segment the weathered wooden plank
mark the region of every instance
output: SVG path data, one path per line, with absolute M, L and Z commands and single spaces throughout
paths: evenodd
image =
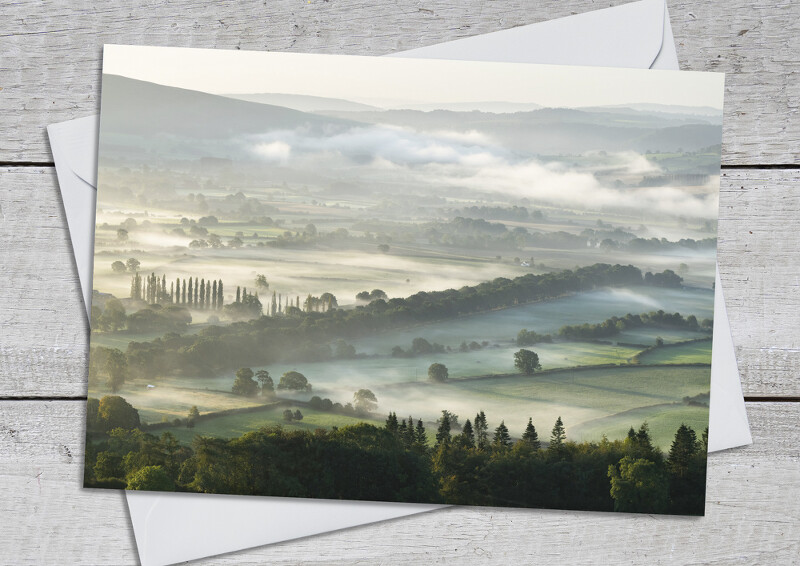
M 212 1 L 138 2 L 130 0 L 87 5 L 62 0 L 45 3 L 27 0 L 1 5 L 0 62 L 0 123 L 4 124 L 0 161 L 51 161 L 44 128 L 46 124 L 95 113 L 98 107 L 101 48 L 104 43 L 120 43 L 237 49 L 376 55 L 441 42 L 621 4 L 625 0 L 606 0 L 599 4 L 586 0 L 565 0 L 560 2 L 407 0 L 396 2 L 369 2 L 365 0 L 276 0 L 269 2 L 254 0 L 226 3 Z M 738 0 L 669 1 L 679 58 L 684 69 L 727 72 L 724 153 L 725 164 L 798 163 L 800 89 L 798 53 L 800 49 L 800 4 L 788 1 L 762 4 Z
M 0 315 L 0 396 L 69 396 L 85 394 L 87 327 L 65 221 L 53 170 L 49 168 L 8 168 L 0 171 L 0 232 L 3 260 L 0 264 Z M 800 296 L 796 267 L 800 262 L 799 232 L 790 228 L 800 213 L 800 170 L 727 170 L 722 178 L 719 259 L 732 329 L 746 395 L 800 396 L 800 336 L 796 313 L 800 311 Z
M 413 564 L 420 563 L 497 564 L 546 562 L 572 564 L 623 564 L 647 562 L 654 564 L 793 563 L 800 552 L 800 501 L 790 495 L 800 490 L 800 444 L 795 441 L 800 416 L 800 403 L 759 403 L 747 405 L 755 439 L 752 446 L 710 456 L 706 518 L 686 518 L 529 510 L 457 508 L 261 548 L 199 562 L 207 564 Z M 69 563 L 74 564 L 136 564 L 135 548 L 122 495 L 114 491 L 80 489 L 84 404 L 79 401 L 5 401 L 0 403 L 0 557 L 12 558 L 15 564 Z

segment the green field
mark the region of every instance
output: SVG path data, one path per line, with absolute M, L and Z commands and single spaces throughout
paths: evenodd
M 310 430 L 321 428 L 341 427 L 356 424 L 360 422 L 368 422 L 377 426 L 384 426 L 384 420 L 372 420 L 337 414 L 317 411 L 305 406 L 281 406 L 261 411 L 224 416 L 200 422 L 193 428 L 188 428 L 184 426 L 168 427 L 153 432 L 157 435 L 164 431 L 168 431 L 175 435 L 180 442 L 188 444 L 195 436 L 200 435 L 227 438 L 237 437 L 265 426 L 280 425 L 287 429 Z M 287 409 L 300 410 L 303 416 L 302 421 L 285 422 L 282 412 Z
M 712 343 L 710 339 L 702 342 L 695 342 L 684 344 L 669 345 L 659 348 L 655 348 L 640 355 L 639 360 L 641 364 L 679 364 L 700 363 L 711 364 L 711 349 Z
M 708 407 L 690 406 L 679 404 L 642 407 L 610 416 L 579 424 L 568 431 L 571 440 L 579 441 L 590 440 L 596 441 L 604 435 L 609 439 L 622 438 L 626 435 L 630 427 L 637 429 L 643 422 L 647 421 L 653 442 L 667 452 L 674 438 L 676 430 L 680 424 L 685 424 L 693 429 L 697 435 L 698 440 L 702 437 L 702 433 L 708 425 Z
M 491 428 L 497 427 L 500 419 L 504 420 L 513 437 L 520 435 L 530 416 L 542 439 L 547 439 L 556 417 L 561 416 L 567 431 L 568 438 L 577 440 L 573 427 L 579 432 L 582 439 L 600 440 L 603 432 L 611 439 L 623 437 L 630 425 L 619 432 L 621 425 L 617 424 L 613 431 L 595 427 L 582 431 L 581 427 L 586 423 L 622 415 L 633 410 L 639 411 L 626 418 L 638 420 L 637 427 L 645 420 L 672 430 L 671 436 L 686 417 L 680 412 L 663 413 L 662 405 L 681 402 L 683 396 L 693 396 L 710 390 L 710 369 L 706 367 L 656 367 L 629 366 L 616 368 L 550 372 L 532 376 L 516 376 L 457 381 L 444 385 L 430 385 L 416 393 L 440 409 L 447 408 L 465 417 L 471 417 L 479 410 L 485 410 Z M 707 419 L 695 411 L 694 424 L 704 423 L 700 430 L 707 426 Z M 396 402 L 401 402 L 402 395 L 413 397 L 415 393 L 404 390 Z M 658 442 L 664 449 L 669 447 L 663 434 Z
M 631 426 L 637 428 L 645 421 L 649 422 L 655 443 L 667 450 L 679 425 L 685 423 L 695 429 L 699 435 L 707 425 L 708 411 L 707 407 L 690 407 L 680 403 L 683 396 L 693 396 L 709 391 L 709 369 L 704 367 L 678 367 L 674 368 L 630 366 L 617 368 L 548 372 L 537 375 L 455 380 L 443 385 L 411 384 L 375 389 L 380 405 L 374 420 L 365 421 L 383 427 L 383 412 L 395 411 L 401 419 L 410 413 L 424 419 L 429 435 L 435 432 L 435 421 L 441 410 L 447 409 L 459 415 L 461 423 L 481 410 L 485 411 L 491 431 L 503 420 L 514 437 L 519 437 L 530 416 L 545 443 L 557 417 L 562 416 L 570 440 L 600 440 L 604 434 L 610 439 L 623 438 Z M 200 422 L 193 430 L 181 426 L 164 428 L 186 443 L 198 434 L 229 438 L 270 424 L 309 430 L 354 424 L 365 419 L 313 410 L 303 405 L 290 406 L 305 415 L 303 421 L 286 423 L 282 416 L 285 406 L 255 412 L 224 416 Z M 217 401 L 227 398 L 233 403 L 233 396 L 219 392 Z M 251 404 L 262 402 L 256 398 Z M 209 409 L 201 407 L 201 414 Z M 184 412 L 176 416 L 186 417 Z

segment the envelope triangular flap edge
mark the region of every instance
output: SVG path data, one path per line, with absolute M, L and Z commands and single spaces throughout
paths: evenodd
M 501 59 L 506 62 L 564 65 L 609 66 L 609 60 L 614 61 L 613 67 L 651 68 L 662 48 L 667 14 L 664 0 L 642 0 L 612 8 L 593 11 L 536 24 L 537 34 L 531 34 L 528 25 L 396 53 L 389 56 L 490 61 L 498 61 L 497 42 L 508 46 Z M 569 35 L 562 32 L 568 21 L 570 28 Z

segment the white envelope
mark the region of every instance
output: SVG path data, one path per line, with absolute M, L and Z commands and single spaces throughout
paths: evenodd
M 145 566 L 174 563 L 433 510 L 442 506 L 398 503 L 335 501 L 170 493 L 126 492 L 141 563 Z M 678 69 L 677 55 L 664 0 L 643 0 L 630 4 L 399 53 L 391 56 L 646 68 Z M 98 121 L 96 115 L 47 127 L 87 310 L 91 299 Z M 720 281 L 717 274 L 712 359 L 709 452 L 752 443 Z

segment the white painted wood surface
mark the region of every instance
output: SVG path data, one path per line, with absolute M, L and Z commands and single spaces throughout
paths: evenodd
M 0 32 L 0 124 L 4 124 L 0 161 L 51 161 L 43 125 L 95 113 L 98 107 L 101 47 L 105 42 L 216 48 L 379 55 L 624 3 L 628 0 L 495 1 L 475 0 L 403 0 L 392 2 L 357 0 L 239 0 L 231 3 L 214 0 L 145 1 L 127 0 L 85 4 L 62 0 L 25 0 L 3 4 Z M 727 72 L 723 162 L 727 164 L 798 163 L 797 148 L 800 141 L 800 65 L 800 20 L 796 1 L 752 2 L 745 0 L 695 0 L 669 3 L 679 58 L 684 69 Z
M 398 564 L 442 563 L 463 564 L 633 564 L 796 564 L 800 551 L 797 527 L 800 515 L 800 444 L 796 440 L 800 403 L 751 403 L 748 407 L 755 440 L 751 447 L 710 455 L 706 517 L 694 518 L 491 508 L 455 508 L 199 561 L 203 564 Z M 121 492 L 106 490 L 84 490 L 78 486 L 81 477 L 83 405 L 75 401 L 3 401 L 0 410 L 0 562 L 40 564 L 72 563 L 93 564 L 136 564 L 135 547 L 129 530 L 124 528 L 128 514 Z
M 46 124 L 90 114 L 97 110 L 101 45 L 106 42 L 377 55 L 619 4 L 625 0 L 540 2 L 479 0 L 368 2 L 364 0 L 116 1 L 107 3 L 25 0 L 0 3 L 0 400 L 0 513 L 0 564 L 136 564 L 135 547 L 121 493 L 80 489 L 87 330 L 65 222 L 45 134 Z M 734 339 L 755 440 L 753 447 L 710 456 L 707 517 L 691 519 L 522 510 L 459 508 L 204 560 L 206 564 L 415 564 L 419 562 L 465 564 L 800 563 L 800 443 L 797 432 L 800 421 L 800 221 L 800 4 L 791 0 L 754 4 L 741 0 L 669 1 L 681 68 L 727 72 L 721 204 L 719 259 Z

